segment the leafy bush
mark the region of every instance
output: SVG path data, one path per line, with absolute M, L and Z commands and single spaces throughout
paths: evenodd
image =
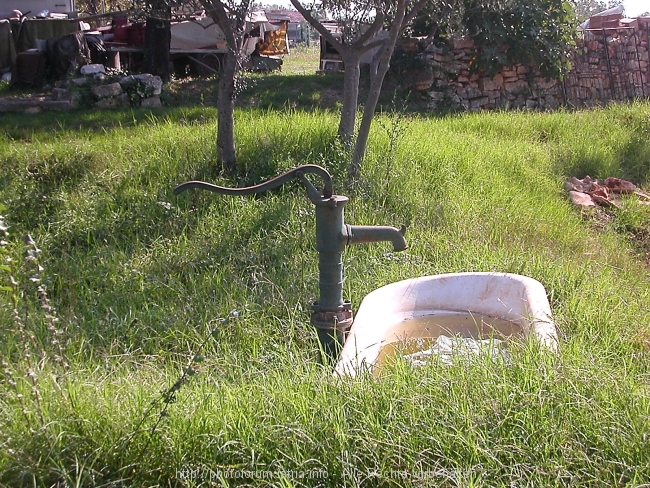
M 439 39 L 466 35 L 473 40 L 477 48 L 477 55 L 470 68 L 475 72 L 485 72 L 492 77 L 504 67 L 518 63 L 539 68 L 541 74 L 549 78 L 560 76 L 568 69 L 568 54 L 573 44 L 575 30 L 573 26 L 574 16 L 570 4 L 563 0 L 538 0 L 534 2 L 520 2 L 513 0 L 456 0 L 452 2 L 442 2 L 429 7 L 414 21 L 412 34 L 417 35 L 426 35 Z
M 505 66 L 511 66 L 516 63 L 539 67 L 541 74 L 549 78 L 561 75 L 566 71 L 568 54 L 574 38 L 574 30 L 571 23 L 573 19 L 570 5 L 562 0 L 539 0 L 534 3 L 522 3 L 511 0 L 466 0 L 463 22 L 479 50 L 479 54 L 471 67 L 476 71 L 481 70 L 493 76 Z

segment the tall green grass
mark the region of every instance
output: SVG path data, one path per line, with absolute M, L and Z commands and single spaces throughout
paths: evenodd
M 375 125 L 360 182 L 345 185 L 346 154 L 335 141 L 337 117 L 329 112 L 240 110 L 235 116 L 241 177 L 226 181 L 214 169 L 215 112 L 208 108 L 125 112 L 3 117 L 0 123 L 0 200 L 8 229 L 0 258 L 10 258 L 2 272 L 7 291 L 1 296 L 0 347 L 4 372 L 0 403 L 0 482 L 8 486 L 217 486 L 244 483 L 257 486 L 637 486 L 650 482 L 650 367 L 650 296 L 646 249 L 628 231 L 650 229 L 650 212 L 630 198 L 621 209 L 591 212 L 575 209 L 562 190 L 567 176 L 625 177 L 648 189 L 650 104 L 634 103 L 585 112 L 470 114 L 440 119 L 382 114 Z M 384 243 L 347 248 L 345 294 L 357 307 L 364 295 L 383 284 L 422 275 L 462 271 L 501 271 L 531 275 L 545 285 L 561 336 L 560 355 L 550 358 L 528 344 L 512 347 L 512 364 L 461 363 L 448 367 L 432 363 L 420 369 L 398 362 L 378 378 L 337 379 L 318 360 L 318 346 L 308 313 L 318 290 L 313 209 L 298 182 L 258 197 L 229 197 L 197 192 L 172 196 L 173 185 L 195 177 L 234 187 L 256 183 L 305 162 L 323 165 L 335 175 L 335 191 L 350 197 L 345 218 L 351 224 L 408 225 L 409 250 L 394 255 Z M 27 232 L 40 250 L 25 257 Z M 61 343 L 67 367 L 58 358 L 56 340 Z M 46 285 L 48 303 L 35 287 Z

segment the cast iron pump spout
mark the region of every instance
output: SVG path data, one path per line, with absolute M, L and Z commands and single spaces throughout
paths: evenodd
M 303 165 L 258 185 L 242 188 L 227 188 L 199 181 L 189 181 L 174 188 L 174 195 L 191 188 L 203 189 L 218 193 L 232 195 L 249 195 L 273 189 L 295 178 L 299 179 L 306 187 L 309 199 L 316 206 L 316 249 L 319 254 L 319 300 L 312 305 L 311 323 L 317 330 L 322 349 L 328 358 L 335 359 L 338 355 L 353 321 L 351 303 L 343 298 L 343 269 L 342 254 L 346 245 L 384 241 L 392 242 L 394 251 L 402 251 L 408 247 L 404 238 L 405 226 L 400 229 L 388 226 L 358 226 L 345 224 L 343 208 L 348 201 L 346 196 L 334 195 L 331 175 L 322 167 L 315 165 Z M 322 178 L 325 187 L 320 192 L 305 175 L 314 174 Z

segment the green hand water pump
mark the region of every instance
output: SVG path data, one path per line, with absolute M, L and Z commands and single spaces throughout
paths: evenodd
M 346 245 L 384 241 L 390 241 L 393 245 L 394 251 L 402 251 L 408 247 L 404 238 L 405 226 L 400 229 L 388 226 L 361 226 L 344 224 L 344 207 L 348 200 L 347 196 L 333 195 L 332 176 L 322 167 L 310 164 L 297 167 L 279 176 L 257 185 L 243 188 L 227 188 L 200 181 L 189 181 L 181 184 L 172 191 L 177 195 L 186 190 L 194 188 L 207 190 L 217 193 L 229 195 L 249 195 L 263 192 L 280 186 L 294 178 L 298 179 L 306 186 L 308 198 L 316 206 L 316 249 L 319 254 L 319 300 L 312 305 L 311 324 L 316 328 L 323 350 L 330 359 L 337 357 L 353 322 L 351 303 L 343 298 L 343 266 L 342 255 Z M 305 174 L 314 174 L 323 179 L 324 186 L 320 192 L 307 178 Z

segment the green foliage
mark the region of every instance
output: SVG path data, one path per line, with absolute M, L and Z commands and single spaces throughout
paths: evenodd
M 123 88 L 124 92 L 129 96 L 129 102 L 132 107 L 136 107 L 140 105 L 141 101 L 146 98 L 153 96 L 154 92 L 153 86 L 149 86 L 141 80 L 134 78 L 131 82 L 124 85 Z
M 459 0 L 453 0 L 451 1 L 428 2 L 422 7 L 409 27 L 407 31 L 411 35 L 419 37 L 426 36 L 436 39 L 444 39 L 454 36 L 460 36 L 464 34 L 466 30 L 463 24 L 464 3 Z
M 68 90 L 75 94 L 77 107 L 84 109 L 91 109 L 99 99 L 92 91 L 93 87 L 97 86 L 101 83 L 89 77 L 85 82 L 79 85 L 74 84 L 68 87 Z
M 550 78 L 560 76 L 567 70 L 568 54 L 573 42 L 575 31 L 571 9 L 566 0 L 539 0 L 533 3 L 513 0 L 466 0 L 463 23 L 480 51 L 471 68 L 475 71 L 481 70 L 493 76 L 505 66 L 511 66 L 516 63 L 538 67 L 542 75 Z
M 414 35 L 427 35 L 441 39 L 466 35 L 472 38 L 477 46 L 478 54 L 471 67 L 474 72 L 482 71 L 492 76 L 504 67 L 519 63 L 538 68 L 543 75 L 550 78 L 560 76 L 567 71 L 568 53 L 573 45 L 575 31 L 573 14 L 570 5 L 564 0 L 537 0 L 533 2 L 520 2 L 516 0 L 457 0 L 451 3 L 445 2 L 429 4 L 413 22 L 412 31 Z

